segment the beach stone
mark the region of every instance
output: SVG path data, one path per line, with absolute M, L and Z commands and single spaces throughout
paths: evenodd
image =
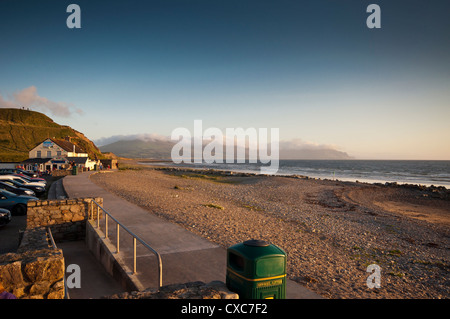
M 406 299 L 423 298 L 446 299 L 450 298 L 450 288 L 446 281 L 450 260 L 446 247 L 450 247 L 448 232 L 448 214 L 450 203 L 443 197 L 435 198 L 430 194 L 441 194 L 425 187 L 408 187 L 396 184 L 380 185 L 308 178 L 296 178 L 280 176 L 262 176 L 239 174 L 227 177 L 221 173 L 176 168 L 168 170 L 151 168 L 117 173 L 93 175 L 90 180 L 111 192 L 145 208 L 156 215 L 224 247 L 253 238 L 263 239 L 283 249 L 288 256 L 287 277 L 298 282 L 325 298 Z M 367 285 L 367 266 L 374 263 L 382 268 L 382 289 L 369 289 Z M 423 219 L 403 214 L 417 201 Z M 204 207 L 205 203 L 215 203 L 226 206 L 226 210 L 216 210 Z M 189 288 L 179 288 L 179 293 L 183 298 L 189 294 Z M 177 193 L 184 200 L 166 200 Z M 188 178 L 194 174 L 210 174 L 206 177 Z M 258 210 L 247 209 L 242 205 L 257 206 Z M 394 257 L 388 253 L 397 250 L 402 252 Z M 195 191 L 187 192 L 187 188 Z

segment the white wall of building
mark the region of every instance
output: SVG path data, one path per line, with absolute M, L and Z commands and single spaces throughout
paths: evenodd
M 65 157 L 88 157 L 88 153 L 83 153 L 69 152 L 65 150 L 55 143 L 49 139 L 48 139 L 42 143 L 34 148 L 29 152 L 29 158 L 44 158 Z

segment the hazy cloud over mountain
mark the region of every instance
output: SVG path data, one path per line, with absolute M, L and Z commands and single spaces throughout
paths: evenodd
M 301 139 L 298 138 L 286 141 L 280 141 L 280 149 L 289 150 L 297 150 L 301 149 L 306 150 L 338 150 L 338 147 L 334 146 L 335 145 L 324 144 L 320 144 L 313 142 L 305 141 Z
M 94 141 L 94 143 L 98 146 L 102 146 L 106 145 L 111 144 L 118 141 L 128 141 L 132 140 L 151 141 L 157 140 L 158 141 L 163 141 L 170 142 L 170 137 L 165 136 L 153 133 L 154 134 L 143 134 L 121 135 L 116 135 L 108 137 L 103 137 Z
M 301 139 L 294 139 L 286 141 L 279 141 L 279 151 L 280 159 L 350 159 L 351 157 L 346 153 L 339 150 L 336 146 L 304 141 Z M 158 142 L 158 146 L 165 145 L 165 152 L 169 152 L 165 157 L 169 156 L 170 148 L 177 142 L 171 140 L 170 137 L 152 133 L 152 134 L 117 135 L 94 140 L 95 144 L 100 147 L 104 151 L 111 151 L 116 153 L 116 155 L 126 155 L 119 153 L 124 152 L 129 153 L 130 142 L 127 146 L 126 142 L 137 141 L 143 141 L 147 143 L 149 149 L 152 148 L 152 142 Z M 137 144 L 132 144 L 136 147 L 143 148 L 142 142 L 138 147 Z M 204 141 L 204 145 L 210 141 Z

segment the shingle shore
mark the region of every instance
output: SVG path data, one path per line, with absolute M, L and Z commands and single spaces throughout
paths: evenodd
M 399 187 L 384 187 L 379 185 L 275 176 L 233 175 L 199 173 L 195 171 L 144 169 L 122 171 L 106 174 L 96 174 L 91 177 L 92 181 L 125 199 L 147 209 L 151 213 L 178 224 L 196 234 L 225 247 L 253 238 L 269 241 L 286 251 L 288 258 L 288 277 L 301 283 L 326 298 L 450 298 L 449 271 L 450 267 L 450 236 L 448 220 L 450 213 L 450 201 L 444 197 L 433 198 L 433 190 Z M 371 274 L 366 269 L 371 263 L 381 266 L 381 288 L 367 287 L 367 279 Z M 416 214 L 404 214 L 414 204 Z M 395 206 L 384 206 L 388 203 L 395 203 Z

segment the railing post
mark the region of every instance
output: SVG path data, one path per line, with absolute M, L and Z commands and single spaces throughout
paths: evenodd
M 136 237 L 133 236 L 133 251 L 134 249 L 133 256 L 134 261 L 133 270 L 133 274 L 136 274 Z
M 105 238 L 108 238 L 108 214 L 105 214 Z
M 159 288 L 163 287 L 162 286 L 162 265 L 161 256 L 157 253 L 158 260 L 159 266 L 158 264 L 159 280 Z
M 100 224 L 99 220 L 100 220 L 99 216 L 100 214 L 100 210 L 98 204 L 97 205 L 97 228 L 100 228 Z
M 119 253 L 119 232 L 120 226 L 117 222 L 117 234 L 116 238 L 117 236 L 116 241 L 116 253 Z

